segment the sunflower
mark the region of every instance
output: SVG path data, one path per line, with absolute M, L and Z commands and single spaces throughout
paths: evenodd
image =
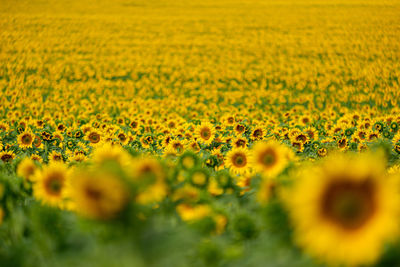
M 355 131 L 355 136 L 359 138 L 361 140 L 365 140 L 367 136 L 367 132 L 365 130 L 359 129 Z
M 125 132 L 121 132 L 119 133 L 118 133 L 117 137 L 119 140 L 122 146 L 123 145 L 127 145 L 129 141 L 129 139 L 127 135 L 128 134 L 123 133 Z
M 167 192 L 167 187 L 165 181 L 165 173 L 163 168 L 159 162 L 155 159 L 150 157 L 146 157 L 148 158 L 137 159 L 132 162 L 132 166 L 130 175 L 134 181 L 138 182 L 143 189 L 137 196 L 136 201 L 139 203 L 144 204 L 156 202 L 160 201 L 166 196 Z
M 177 212 L 184 222 L 185 221 L 192 221 L 199 220 L 211 214 L 212 212 L 210 206 L 203 204 L 198 205 L 194 206 L 187 204 L 179 204 L 176 208 Z
M 308 135 L 304 133 L 300 132 L 296 132 L 294 135 L 291 139 L 292 143 L 298 142 L 304 144 L 308 143 L 309 141 L 310 140 Z
M 307 135 L 310 140 L 318 140 L 319 136 L 318 131 L 313 127 L 307 127 L 304 131 Z
M 132 120 L 129 125 L 131 128 L 131 129 L 136 130 L 140 128 L 140 125 L 138 121 L 134 120 Z
M 88 159 L 86 155 L 82 153 L 77 153 L 80 151 L 76 152 L 71 156 L 67 159 L 70 161 L 77 162 L 83 162 L 87 160 Z
M 12 162 L 12 161 L 15 157 L 15 153 L 11 151 L 2 151 L 4 152 L 0 152 L 0 158 L 3 162 L 8 163 Z
M 54 150 L 48 155 L 49 162 L 63 162 L 63 155 L 60 153 Z
M 62 163 L 54 162 L 45 167 L 41 170 L 36 171 L 32 178 L 33 182 L 34 180 L 33 193 L 36 199 L 40 200 L 44 203 L 54 206 L 62 207 L 64 203 L 66 189 L 67 187 L 67 173 L 68 171 L 67 166 Z
M 41 156 L 37 154 L 32 154 L 30 157 L 30 159 L 34 160 L 32 161 L 40 162 L 40 164 L 43 160 Z
M 373 141 L 378 139 L 378 137 L 379 139 L 381 135 L 379 131 L 369 131 L 367 136 L 367 140 L 369 141 Z
M 235 119 L 234 116 L 227 116 L 223 119 L 223 123 L 226 125 L 230 126 L 234 124 L 235 123 Z
M 303 152 L 304 150 L 304 144 L 301 142 L 300 142 L 294 141 L 296 142 L 292 142 L 292 146 L 296 149 L 297 152 Z
M 99 131 L 92 129 L 91 131 L 86 134 L 85 139 L 90 142 L 91 145 L 96 146 L 101 144 L 102 140 L 102 135 Z
M 324 147 L 320 148 L 319 148 L 317 152 L 318 156 L 323 157 L 325 157 L 326 156 L 328 152 L 326 148 Z
M 35 135 L 35 138 L 33 142 L 33 146 L 37 147 L 35 148 L 40 148 L 42 146 L 42 142 L 41 138 L 37 135 Z
M 251 185 L 252 177 L 248 175 L 244 175 L 246 176 L 239 176 L 239 177 L 236 182 L 236 184 L 241 190 L 240 195 L 242 195 L 247 192 L 250 191 L 251 187 Z
M 191 185 L 187 183 L 183 186 L 181 187 L 176 189 L 171 197 L 173 201 L 191 202 L 194 203 L 198 201 L 200 196 L 200 189 Z
M 211 123 L 205 122 L 204 121 L 201 125 L 197 126 L 196 131 L 196 136 L 198 141 L 202 143 L 207 145 L 211 144 L 214 139 L 215 135 L 215 130 Z
M 345 154 L 339 154 L 329 157 L 321 164 L 302 169 L 297 175 L 294 186 L 283 194 L 292 222 L 295 227 L 295 240 L 308 254 L 334 265 L 348 265 L 353 266 L 373 264 L 380 256 L 386 242 L 391 240 L 398 235 L 398 220 L 400 204 L 400 200 L 395 188 L 392 184 L 391 179 L 387 179 L 385 172 L 385 163 L 382 159 L 366 155 L 356 156 Z
M 233 128 L 236 133 L 237 134 L 239 135 L 245 132 L 246 131 L 246 127 L 245 125 L 241 123 L 238 123 L 234 125 L 234 128 Z
M 196 154 L 191 151 L 186 151 L 179 157 L 178 162 L 182 169 L 186 170 L 190 170 L 197 166 L 200 162 L 200 161 Z
M 64 140 L 63 133 L 58 131 L 57 131 L 53 133 L 53 138 L 59 140 L 57 141 L 62 142 Z
M 176 151 L 177 150 L 175 150 L 169 146 L 167 147 L 163 150 L 163 157 L 169 159 L 173 159 L 177 157 L 178 155 Z
M 170 135 L 166 135 L 162 141 L 162 143 L 161 143 L 163 147 L 167 147 L 169 145 L 172 140 L 172 136 Z
M 32 148 L 33 143 L 35 139 L 35 135 L 30 132 L 31 131 L 25 131 L 21 133 L 18 136 L 17 141 L 18 139 L 18 144 L 22 149 L 31 148 Z
M 113 218 L 118 215 L 118 213 L 122 211 L 129 199 L 129 193 L 121 179 L 107 172 L 97 171 L 90 172 L 81 170 L 76 170 L 71 177 L 71 187 L 68 191 L 68 195 L 73 203 L 73 209 L 80 214 L 85 217 L 104 220 Z
M 263 127 L 258 127 L 254 129 L 251 133 L 250 137 L 253 141 L 258 140 L 262 140 L 264 137 L 265 133 L 263 129 L 261 128 Z
M 184 149 L 184 144 L 179 140 L 172 140 L 169 145 L 170 148 L 176 151 L 177 154 L 182 153 Z
M 199 152 L 200 151 L 200 147 L 198 143 L 199 142 L 193 141 L 186 144 L 186 149 L 191 150 L 195 152 Z
M 300 124 L 306 126 L 304 125 L 308 125 L 311 121 L 311 119 L 309 115 L 304 115 L 300 117 L 299 122 Z
M 92 157 L 93 162 L 100 166 L 109 161 L 113 161 L 117 162 L 120 166 L 128 166 L 131 159 L 130 155 L 119 145 L 111 145 L 110 143 L 106 143 L 94 150 Z
M 271 177 L 278 175 L 287 166 L 288 162 L 287 156 L 288 152 L 287 151 L 288 149 L 282 145 L 274 141 L 270 141 L 268 142 L 259 142 L 254 146 L 252 150 L 253 158 L 253 164 L 256 170 L 257 170 L 266 176 Z
M 34 173 L 37 168 L 33 160 L 29 158 L 24 158 L 19 164 L 17 170 L 17 175 L 26 179 L 26 180 L 30 180 Z
M 349 147 L 349 143 L 346 137 L 345 136 L 337 140 L 337 145 L 341 150 L 345 150 Z
M 226 166 L 234 173 L 237 174 L 245 174 L 250 172 L 251 168 L 250 162 L 251 162 L 249 151 L 245 148 L 235 148 L 233 149 L 227 153 L 225 161 Z
M 196 187 L 203 188 L 207 186 L 208 184 L 209 178 L 209 174 L 205 169 L 199 168 L 195 168 L 197 169 L 192 170 L 189 176 L 190 176 L 189 181 L 190 179 L 191 184 Z
M 42 139 L 46 141 L 48 141 L 52 140 L 53 137 L 51 133 L 47 131 L 43 131 L 41 134 Z
M 9 129 L 8 123 L 2 122 L 0 122 L 0 132 L 7 132 Z
M 235 148 L 240 148 L 238 147 L 246 148 L 247 146 L 247 139 L 243 137 L 238 137 L 232 140 L 232 146 Z
M 56 128 L 58 132 L 59 131 L 60 132 L 64 132 L 67 128 L 63 123 L 59 123 Z
M 214 176 L 209 179 L 209 184 L 207 189 L 209 193 L 213 196 L 218 196 L 223 194 L 224 192 L 224 188 L 220 187 L 220 186 Z

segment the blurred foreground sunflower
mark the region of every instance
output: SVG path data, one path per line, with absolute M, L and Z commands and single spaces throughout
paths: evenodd
M 68 185 L 67 183 L 68 175 L 68 169 L 66 165 L 62 163 L 58 162 L 54 162 L 48 165 L 47 165 L 41 170 L 37 170 L 31 179 L 34 181 L 33 189 L 34 195 L 37 199 L 42 201 L 42 202 L 52 206 L 62 207 L 64 203 L 66 189 Z
M 307 252 L 317 258 L 334 265 L 344 265 L 353 266 L 374 263 L 380 256 L 386 242 L 391 241 L 398 235 L 399 196 L 390 179 L 385 178 L 385 160 L 367 155 L 356 156 L 337 154 L 327 158 L 322 164 L 305 168 L 300 171 L 293 187 L 284 195 L 295 230 L 295 238 L 298 244 Z

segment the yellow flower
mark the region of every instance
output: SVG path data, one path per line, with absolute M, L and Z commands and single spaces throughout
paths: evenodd
M 103 138 L 102 133 L 96 130 L 92 129 L 90 132 L 86 133 L 85 138 L 86 140 L 90 142 L 91 145 L 95 147 L 100 146 L 103 142 L 104 141 Z
M 0 160 L 1 160 L 6 163 L 8 163 L 12 162 L 15 157 L 15 153 L 11 151 L 2 151 L 4 152 L 0 152 Z
M 122 180 L 112 174 L 102 171 L 90 171 L 76 170 L 71 177 L 71 186 L 69 191 L 68 189 L 68 194 L 72 202 L 73 210 L 85 217 L 104 220 L 114 218 L 125 206 L 129 199 L 129 194 Z
M 299 171 L 294 187 L 284 194 L 288 209 L 295 228 L 296 242 L 308 253 L 331 264 L 341 264 L 354 266 L 374 263 L 381 254 L 385 243 L 392 240 L 398 236 L 398 221 L 400 204 L 399 196 L 390 181 L 385 175 L 384 161 L 380 158 L 376 158 L 368 155 L 355 156 L 338 154 L 327 158 L 322 164 L 306 168 Z
M 212 212 L 211 208 L 208 205 L 202 204 L 194 206 L 187 204 L 180 204 L 175 208 L 182 219 L 182 220 L 187 221 L 192 221 L 201 219 L 211 214 Z
M 215 196 L 222 195 L 224 191 L 224 189 L 220 187 L 219 187 L 218 183 L 215 178 L 216 177 L 212 177 L 210 180 L 208 187 L 208 191 L 211 195 Z
M 240 148 L 238 147 L 246 148 L 247 146 L 247 139 L 243 137 L 236 137 L 238 138 L 234 138 L 232 142 L 232 146 L 235 148 Z
M 51 162 L 63 162 L 63 158 L 62 154 L 58 152 L 53 150 L 49 155 L 48 158 L 50 163 Z
M 3 132 L 7 132 L 9 129 L 8 123 L 4 122 L 0 122 L 0 133 Z
M 108 161 L 113 161 L 117 162 L 120 166 L 127 166 L 129 163 L 131 159 L 130 155 L 120 146 L 118 145 L 113 145 L 109 143 L 106 143 L 101 146 L 97 147 L 94 151 L 92 155 L 92 158 L 93 162 L 100 166 L 101 165 Z
M 132 161 L 131 173 L 128 173 L 134 180 L 142 185 L 142 189 L 138 194 L 136 200 L 138 203 L 145 204 L 161 201 L 165 197 L 167 193 L 167 186 L 165 182 L 165 174 L 163 168 L 160 164 L 156 159 L 149 157 L 145 157 L 147 158 L 136 159 Z
M 253 163 L 255 169 L 263 174 L 268 177 L 273 177 L 281 173 L 288 163 L 288 149 L 282 145 L 274 141 L 270 141 L 268 142 L 260 142 L 256 143 L 252 150 L 253 156 Z
M 252 177 L 248 175 L 244 175 L 246 176 L 239 176 L 235 184 L 241 188 L 241 190 L 240 194 L 242 195 L 246 192 L 250 190 L 251 181 Z
M 233 149 L 227 153 L 226 158 L 225 164 L 233 173 L 238 174 L 245 174 L 250 172 L 251 168 L 250 164 L 251 160 L 249 152 L 246 148 L 235 148 Z
M 256 128 L 252 131 L 251 136 L 250 136 L 252 140 L 262 140 L 264 137 L 265 133 L 262 127 L 258 127 Z
M 204 122 L 200 124 L 202 125 L 197 126 L 196 131 L 196 136 L 199 142 L 200 142 L 207 145 L 211 144 L 214 139 L 215 135 L 215 130 L 212 124 L 207 122 Z
M 172 196 L 173 201 L 178 201 L 182 200 L 186 202 L 196 202 L 199 198 L 200 194 L 199 189 L 189 184 L 185 184 L 184 186 L 177 189 Z
M 64 202 L 66 189 L 68 185 L 67 183 L 68 175 L 68 170 L 66 165 L 62 163 L 57 162 L 53 162 L 41 170 L 37 170 L 32 178 L 34 182 L 33 189 L 33 193 L 36 198 L 44 203 L 53 206 L 63 207 Z
M 26 180 L 30 180 L 30 179 L 35 172 L 36 168 L 37 168 L 33 160 L 29 158 L 24 158 L 19 164 L 17 170 L 17 175 L 26 179 Z
M 41 156 L 36 154 L 32 154 L 30 158 L 31 159 L 34 161 L 39 162 L 41 163 L 43 160 Z
M 18 135 L 17 141 L 18 139 L 18 144 L 22 149 L 31 148 L 32 148 L 32 145 L 35 139 L 35 135 L 33 134 L 29 131 L 25 131 Z

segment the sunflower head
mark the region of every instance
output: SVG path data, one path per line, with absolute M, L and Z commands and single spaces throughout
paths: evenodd
M 11 151 L 2 151 L 4 152 L 0 152 L 0 161 L 1 159 L 4 163 L 8 163 L 12 162 L 15 157 L 15 153 Z
M 254 129 L 251 134 L 251 138 L 254 140 L 259 140 L 263 139 L 264 135 L 264 132 L 262 128 L 260 127 L 258 127 Z
M 34 182 L 33 191 L 36 198 L 46 204 L 54 206 L 62 207 L 65 203 L 65 193 L 67 189 L 68 185 L 68 169 L 66 165 L 62 163 L 58 162 L 54 162 L 44 167 L 42 170 L 36 171 L 32 179 Z
M 142 204 L 154 203 L 162 200 L 166 196 L 168 188 L 165 180 L 166 176 L 163 166 L 154 158 L 148 157 L 136 159 L 131 162 L 132 166 L 131 171 L 129 175 L 133 181 L 138 185 L 139 191 L 135 201 Z
M 296 241 L 307 252 L 315 257 L 332 264 L 353 266 L 374 263 L 380 255 L 386 243 L 398 235 L 399 197 L 398 193 L 390 180 L 386 177 L 384 159 L 367 155 L 362 155 L 357 157 L 347 154 L 335 154 L 326 158 L 323 162 L 313 166 L 306 167 L 299 171 L 294 185 L 285 196 L 290 215 L 295 228 Z
M 197 166 L 199 163 L 199 159 L 196 154 L 190 151 L 185 151 L 179 158 L 179 163 L 181 167 L 185 170 L 190 170 Z
M 72 204 L 74 210 L 83 216 L 93 219 L 105 220 L 114 218 L 121 212 L 126 205 L 129 199 L 129 194 L 123 181 L 118 177 L 108 172 L 100 171 L 90 171 L 76 170 L 71 177 L 71 190 L 68 191 Z
M 287 148 L 274 141 L 270 141 L 268 142 L 258 142 L 253 148 L 253 159 L 255 168 L 260 172 L 269 177 L 274 176 L 278 174 L 287 166 L 288 162 L 287 155 L 288 153 Z
M 17 174 L 22 177 L 26 179 L 26 180 L 30 180 L 34 173 L 37 168 L 37 167 L 32 159 L 28 158 L 24 158 L 19 164 L 17 170 Z
M 48 158 L 50 163 L 51 162 L 62 162 L 64 161 L 62 153 L 58 152 L 54 150 L 49 154 Z
M 233 149 L 227 153 L 225 161 L 227 166 L 233 173 L 238 174 L 242 174 L 249 173 L 251 170 L 251 156 L 249 152 L 246 148 L 235 148 Z
M 201 188 L 205 188 L 208 184 L 209 178 L 209 173 L 204 169 L 200 168 L 196 168 L 190 172 L 190 176 L 189 179 L 191 183 L 193 186 Z
M 102 139 L 101 133 L 99 131 L 95 130 L 92 130 L 86 134 L 86 141 L 87 139 L 90 143 L 90 144 L 95 146 L 100 143 L 101 143 Z
M 109 143 L 104 143 L 104 144 L 100 146 L 95 149 L 92 155 L 92 159 L 94 163 L 98 166 L 100 166 L 106 163 L 107 162 L 112 161 L 116 162 L 121 166 L 127 166 L 129 163 L 131 159 L 130 155 L 119 145 L 113 145 Z
M 18 135 L 18 143 L 20 147 L 24 149 L 28 148 L 32 148 L 32 146 L 35 140 L 35 135 L 28 131 L 24 131 Z
M 214 139 L 215 135 L 215 130 L 212 124 L 207 122 L 204 122 L 198 126 L 197 127 L 196 132 L 196 136 L 199 142 L 203 143 L 207 145 L 211 144 Z

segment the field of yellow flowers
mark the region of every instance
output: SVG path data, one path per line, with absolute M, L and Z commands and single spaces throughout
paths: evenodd
M 326 266 L 400 266 L 400 2 L 393 0 L 117 0 L 17 0 L 0 0 L 0 266 L 133 266 L 137 267 L 236 266 L 301 267 Z

